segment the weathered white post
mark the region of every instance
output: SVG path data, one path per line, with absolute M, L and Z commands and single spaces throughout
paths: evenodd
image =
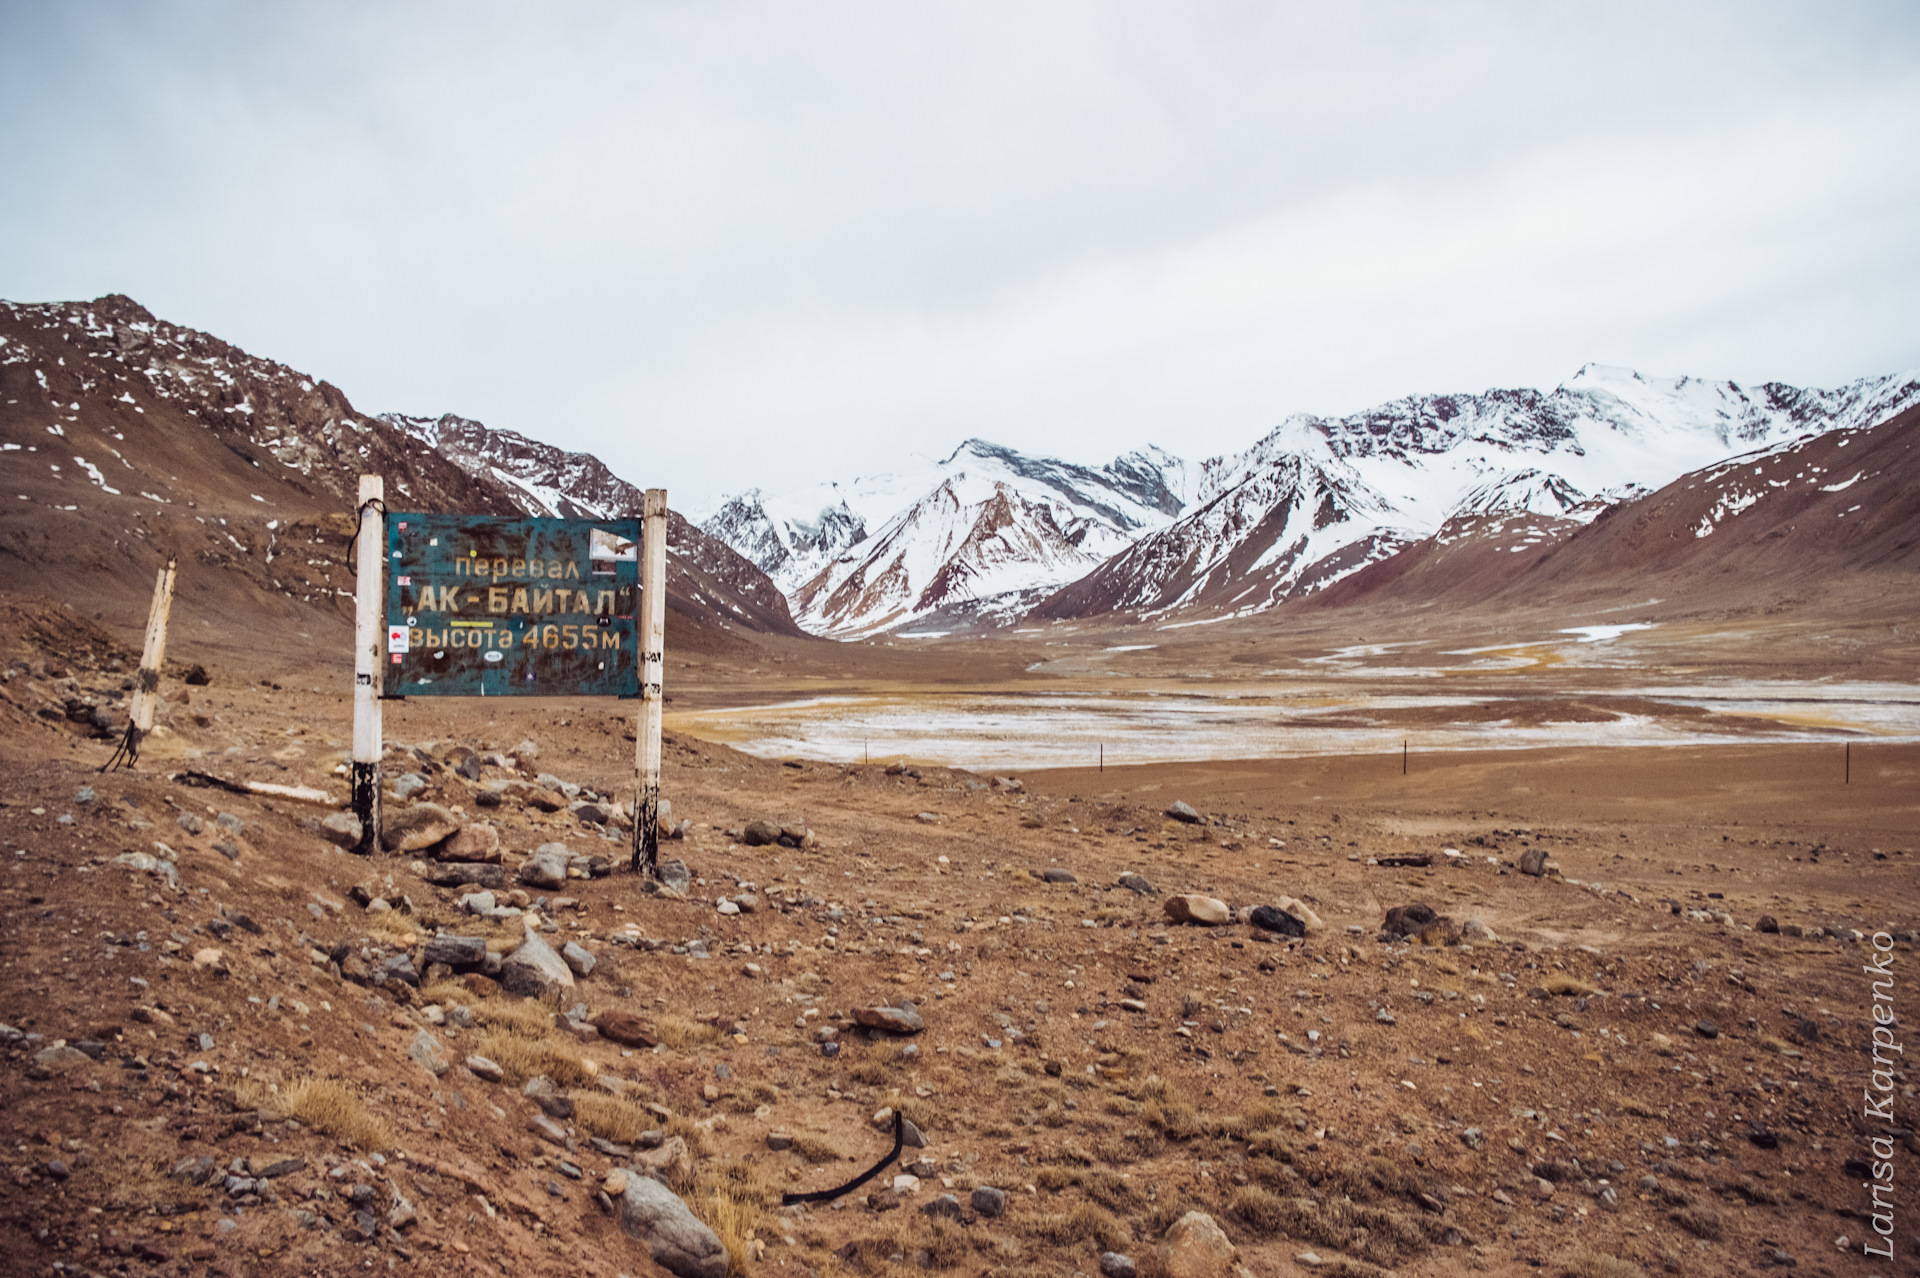
M 143 655 L 130 705 L 130 719 L 127 733 L 115 755 L 101 771 L 105 771 L 123 758 L 129 768 L 137 761 L 141 741 L 151 732 L 164 658 L 167 630 L 176 573 L 176 558 L 170 557 L 158 572 L 143 645 Z
M 664 665 L 665 572 L 668 513 L 666 489 L 646 489 L 643 516 L 640 570 L 641 599 L 638 620 L 641 691 L 640 717 L 636 739 L 637 793 L 632 868 L 651 877 L 657 875 L 658 821 L 662 759 L 662 681 Z
M 357 855 L 370 855 L 378 845 L 381 819 L 381 761 L 383 746 L 382 715 L 376 680 L 380 678 L 379 664 L 387 548 L 384 530 L 384 481 L 380 475 L 363 475 L 359 477 L 354 658 L 354 710 L 351 763 L 351 807 L 361 824 L 360 840 L 353 850 Z

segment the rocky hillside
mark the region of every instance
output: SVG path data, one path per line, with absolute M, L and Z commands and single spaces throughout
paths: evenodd
M 1920 400 L 1920 373 L 1864 380 L 1833 391 L 1647 378 L 1627 370 L 1590 366 L 1549 394 L 1526 390 L 1407 398 L 1346 418 L 1293 417 L 1244 454 L 1205 462 L 1195 508 L 1039 604 L 1033 616 L 1060 619 L 1123 611 L 1154 617 L 1174 612 L 1241 616 L 1311 593 L 1419 542 L 1454 536 L 1484 517 L 1586 523 L 1616 504 L 1753 449 L 1875 425 Z
M 343 558 L 358 473 L 384 474 L 390 506 L 486 513 L 558 514 L 547 494 L 577 479 L 580 511 L 609 514 L 635 509 L 635 493 L 596 462 L 454 418 L 436 436 L 358 412 L 338 388 L 286 366 L 247 353 L 212 336 L 165 322 L 126 297 L 114 295 L 86 303 L 0 304 L 0 461 L 12 498 L 0 511 L 0 554 L 8 559 L 7 584 L 119 616 L 142 616 L 154 569 L 169 552 L 212 572 L 183 572 L 180 603 L 196 626 L 336 624 L 352 587 Z M 723 642 L 731 630 L 797 634 L 780 595 L 756 568 L 678 518 L 670 534 L 670 613 L 684 643 Z
M 1332 607 L 1363 601 L 1468 605 L 1601 599 L 1639 592 L 1702 607 L 1752 609 L 1819 596 L 1838 580 L 1869 582 L 1897 573 L 1884 589 L 1911 593 L 1910 579 L 1920 565 L 1920 405 L 1879 424 L 1790 439 L 1690 473 L 1654 493 L 1610 509 L 1590 523 L 1518 511 L 1455 518 L 1433 537 L 1415 543 L 1326 590 L 1315 603 Z

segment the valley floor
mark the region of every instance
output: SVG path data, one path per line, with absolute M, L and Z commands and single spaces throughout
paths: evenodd
M 1868 1136 L 1917 1127 L 1907 1074 L 1890 1074 L 1892 1123 L 1863 1119 L 1874 992 L 1861 967 L 1888 945 L 1896 1009 L 1913 1006 L 1920 745 L 1859 744 L 1843 779 L 1837 743 L 1433 753 L 1401 764 L 1385 754 L 1021 772 L 1018 785 L 947 767 L 762 759 L 676 732 L 665 787 L 686 836 L 661 844 L 695 876 L 685 897 L 648 894 L 626 870 L 525 893 L 532 914 L 481 920 L 412 853 L 352 858 L 319 833 L 329 807 L 179 784 L 182 771 L 324 788 L 339 799 L 347 720 L 337 672 L 312 661 L 215 660 L 210 687 L 164 683 L 171 720 L 132 772 L 94 773 L 110 751 L 54 708 L 119 689 L 110 654 L 36 649 L 18 632 L 0 702 L 1 1021 L 21 1034 L 0 1049 L 0 1124 L 13 1191 L 0 1209 L 0 1269 L 21 1273 L 605 1275 L 662 1273 L 596 1200 L 609 1173 L 651 1157 L 751 1274 L 1094 1274 L 1105 1249 L 1130 1255 L 1143 1273 L 1183 1272 L 1160 1240 L 1190 1210 L 1217 1220 L 1250 1273 L 1581 1274 L 1858 1273 L 1872 1228 Z M 507 876 L 540 843 L 623 862 L 626 836 L 533 801 L 554 779 L 630 798 L 632 710 L 616 703 L 417 701 L 387 706 L 388 778 L 417 771 L 423 800 L 499 829 Z M 423 972 L 423 986 L 378 982 L 380 965 L 444 931 L 511 951 L 533 918 L 598 961 L 562 1004 L 634 1014 L 659 1047 L 578 1036 L 484 978 Z M 1250 907 L 1296 896 L 1323 924 L 1303 939 L 1171 923 L 1162 903 L 1183 892 Z M 887 1152 L 886 1109 L 904 1111 L 928 1142 L 903 1154 L 919 1181 L 887 1189 L 900 1167 L 834 1204 L 780 1209 L 778 1194 L 836 1186 Z M 792 669 L 749 675 L 739 662 L 700 685 L 684 670 L 682 707 L 810 691 Z M 1387 909 L 1416 902 L 1473 929 L 1433 929 L 1427 943 L 1380 936 Z M 927 1025 L 909 1040 L 865 1033 L 852 1013 L 906 999 Z M 504 752 L 530 739 L 538 759 L 455 771 L 459 748 Z M 810 838 L 751 848 L 736 832 L 758 819 Z M 983 645 L 968 660 L 1011 681 L 1030 663 Z M 1892 1159 L 1897 1184 L 1920 1169 L 1920 1146 L 1903 1134 Z M 1917 1264 L 1912 1220 L 1900 1217 L 1896 1270 Z M 317 1078 L 344 1086 L 328 1106 L 295 1089 Z M 1003 1215 L 974 1209 L 980 1186 L 1006 1191 Z M 544 1110 L 523 1086 L 536 1074 L 555 1084 Z M 504 1082 L 467 1068 L 472 1054 L 500 1063 Z M 1543 877 L 1518 870 L 1529 848 L 1550 859 Z

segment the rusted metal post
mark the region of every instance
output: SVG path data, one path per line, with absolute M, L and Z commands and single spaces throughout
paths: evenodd
M 130 719 L 128 729 L 120 747 L 102 772 L 123 760 L 129 768 L 137 761 L 141 741 L 151 732 L 164 658 L 167 631 L 176 573 L 176 558 L 170 557 L 158 572 L 144 640 L 142 659 L 130 705 Z
M 359 525 L 356 544 L 356 609 L 355 614 L 353 727 L 351 765 L 351 809 L 362 825 L 359 842 L 352 850 L 358 855 L 370 855 L 378 845 L 381 820 L 381 761 L 383 746 L 382 710 L 377 688 L 384 596 L 386 548 L 383 477 L 363 474 L 359 479 L 358 496 Z
M 662 762 L 662 738 L 666 548 L 667 526 L 667 491 L 661 488 L 646 489 L 642 527 L 639 633 L 641 700 L 636 745 L 637 790 L 632 865 L 634 872 L 657 877 L 659 792 Z

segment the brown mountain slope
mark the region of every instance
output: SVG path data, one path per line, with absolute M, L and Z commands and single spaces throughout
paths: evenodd
M 249 643 L 254 634 L 313 636 L 315 627 L 346 626 L 352 585 L 344 560 L 357 474 L 368 471 L 385 475 L 390 507 L 500 514 L 528 512 L 525 495 L 486 473 L 474 473 L 385 422 L 358 412 L 337 388 L 282 365 L 250 355 L 216 338 L 159 320 L 130 299 L 114 295 L 90 303 L 0 304 L 0 550 L 5 588 L 58 598 L 80 611 L 138 624 L 155 567 L 171 552 L 183 563 L 177 606 L 187 635 Z M 799 636 L 776 588 L 740 556 L 676 516 L 669 532 L 669 643 L 695 651 L 735 645 L 750 632 Z
M 1588 526 L 1512 511 L 1460 521 L 1321 592 L 1308 607 L 1344 607 L 1364 602 L 1523 605 L 1659 596 L 1695 607 L 1771 607 L 1857 589 L 1881 596 L 1890 590 L 1911 596 L 1920 560 L 1920 410 L 1910 410 L 1869 429 L 1833 432 L 1771 448 L 1687 475 L 1653 494 L 1608 510 Z

